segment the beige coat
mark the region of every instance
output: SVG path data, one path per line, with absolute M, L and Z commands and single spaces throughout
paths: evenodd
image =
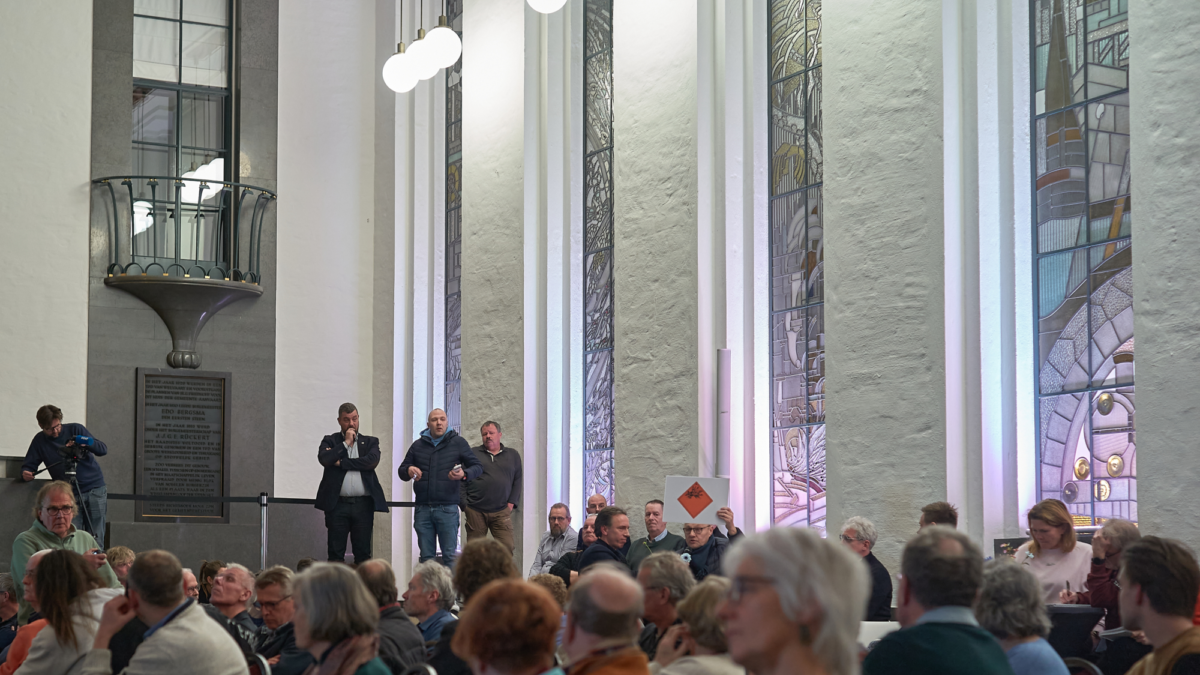
M 193 604 L 154 633 L 138 647 L 128 666 L 121 672 L 125 675 L 245 675 L 249 669 L 237 644 L 224 627 L 215 621 L 198 605 Z M 97 649 L 87 653 L 80 675 L 111 675 L 111 651 Z
M 104 604 L 122 594 L 124 590 L 105 588 L 91 591 L 73 608 L 72 617 L 76 638 L 76 645 L 61 646 L 53 629 L 48 625 L 32 640 L 28 657 L 16 672 L 22 675 L 75 675 L 81 672 L 82 658 L 92 647 Z

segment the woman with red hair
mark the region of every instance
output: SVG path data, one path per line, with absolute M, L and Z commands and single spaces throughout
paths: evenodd
M 553 668 L 556 639 L 562 610 L 553 597 L 542 587 L 517 579 L 506 579 L 491 582 L 471 598 L 461 616 L 451 644 L 453 651 L 468 664 L 475 675 L 536 675 Z

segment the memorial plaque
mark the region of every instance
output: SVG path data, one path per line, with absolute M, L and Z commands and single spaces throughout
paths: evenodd
M 229 491 L 230 422 L 230 373 L 138 368 L 137 461 L 135 483 L 136 493 L 149 495 L 224 497 Z M 141 522 L 229 522 L 227 504 L 216 502 L 144 501 L 136 503 L 135 520 Z

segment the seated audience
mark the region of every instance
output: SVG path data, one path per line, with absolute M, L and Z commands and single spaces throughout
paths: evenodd
M 50 553 L 49 548 L 32 554 L 26 563 L 23 581 L 23 601 L 31 606 L 34 615 L 39 617 L 31 620 L 28 624 L 19 628 L 12 642 L 7 649 L 7 655 L 0 667 L 0 675 L 11 675 L 21 666 L 28 655 L 32 641 L 36 636 L 48 623 L 44 618 L 40 618 L 40 607 L 37 599 L 36 570 L 41 558 Z
M 638 618 L 642 613 L 642 590 L 626 571 L 622 571 L 609 564 L 600 564 L 583 573 L 572 587 L 563 642 L 571 665 L 570 673 L 616 675 L 649 675 L 648 661 L 645 655 L 635 644 L 638 633 Z
M 727 578 L 713 575 L 699 583 L 678 605 L 678 615 L 682 622 L 668 630 L 662 644 L 650 666 L 650 673 L 668 675 L 744 675 L 745 669 L 734 663 L 728 653 L 728 644 L 721 621 L 717 617 L 717 607 L 728 593 L 731 585 Z
M 637 580 L 643 591 L 643 627 L 637 643 L 650 660 L 654 659 L 660 642 L 671 627 L 680 623 L 677 612 L 677 605 L 689 594 L 696 583 L 688 566 L 677 553 L 666 551 L 652 554 L 643 561 L 637 575 Z
M 53 481 L 43 486 L 36 495 L 33 514 L 35 520 L 29 529 L 17 535 L 13 542 L 10 572 L 14 578 L 23 577 L 26 561 L 34 552 L 47 549 L 72 551 L 83 556 L 98 573 L 105 587 L 120 588 L 120 583 L 93 536 L 84 530 L 77 530 L 72 522 L 77 506 L 71 485 L 62 481 Z M 23 600 L 20 604 L 18 623 L 27 623 L 31 608 Z
M 664 502 L 656 499 L 646 503 L 644 511 L 644 521 L 647 532 L 647 536 L 634 541 L 629 550 L 627 561 L 632 571 L 636 575 L 641 562 L 654 553 L 662 551 L 668 551 L 679 553 L 686 549 L 686 543 L 683 537 L 667 532 L 667 523 L 663 520 Z
M 781 675 L 797 673 L 827 673 L 831 675 L 852 675 L 858 673 L 859 653 L 857 637 L 868 594 L 868 575 L 861 562 L 845 547 L 822 538 L 815 529 L 777 528 L 748 536 L 731 551 L 727 564 L 730 572 L 730 587 L 723 601 L 718 605 L 717 616 L 723 623 L 731 660 L 757 675 Z
M 15 584 L 11 575 L 7 573 L 0 573 L 0 651 L 6 648 L 14 639 L 18 627 L 17 620 L 20 599 L 17 593 Z
M 261 610 L 264 625 L 267 631 L 261 638 L 256 652 L 268 660 L 273 675 L 299 675 L 315 662 L 311 654 L 296 645 L 293 620 L 295 609 L 293 590 L 294 573 L 284 566 L 276 566 L 259 573 L 254 583 L 257 603 Z
M 296 571 L 297 574 L 302 572 L 313 565 L 316 561 L 316 559 L 311 557 L 304 557 L 297 562 Z
M 78 663 L 83 655 L 91 650 L 104 604 L 121 595 L 122 590 L 107 588 L 92 564 L 75 552 L 66 550 L 54 550 L 45 555 L 39 562 L 36 573 L 36 589 L 39 612 L 47 621 L 47 626 L 32 639 L 28 655 L 18 671 L 22 675 L 59 675 L 70 672 L 79 672 Z
M 199 578 L 200 582 L 199 595 L 199 602 L 202 604 L 210 604 L 210 596 L 216 575 L 225 567 L 225 563 L 219 560 L 201 561 Z
M 379 559 L 371 559 L 357 566 L 356 572 L 379 607 L 379 620 L 377 631 L 380 639 L 378 656 L 393 673 L 402 673 L 410 667 L 425 661 L 426 654 L 423 636 L 398 601 L 398 590 L 395 574 L 389 562 Z
M 1041 583 L 1043 602 L 1056 603 L 1061 592 L 1067 590 L 1083 591 L 1091 564 L 1091 552 L 1087 546 L 1078 546 L 1072 518 L 1064 503 L 1056 499 L 1047 499 L 1035 505 L 1028 513 L 1028 525 L 1032 539 L 1019 547 L 1015 555 L 1016 561 L 1027 568 Z
M 570 526 L 571 518 L 569 507 L 561 503 L 556 503 L 550 508 L 548 519 L 549 530 L 542 535 L 535 558 L 529 570 L 529 577 L 549 572 L 554 565 L 563 555 L 571 550 L 577 540 L 577 533 L 574 528 Z
M 919 521 L 919 529 L 934 525 L 942 525 L 947 526 L 953 529 L 957 529 L 958 515 L 956 507 L 947 502 L 942 501 L 928 504 L 921 508 L 921 515 Z
M 130 548 L 123 546 L 113 546 L 106 552 L 107 562 L 112 568 L 118 580 L 123 587 L 126 585 L 126 578 L 128 571 L 134 560 L 136 554 Z
M 454 571 L 453 581 L 464 608 L 469 608 L 471 600 L 478 591 L 492 581 L 504 579 L 520 579 L 520 574 L 507 547 L 492 539 L 479 539 L 467 543 L 457 561 Z M 469 666 L 452 651 L 453 638 L 458 626 L 458 621 L 445 626 L 429 662 L 439 675 L 468 675 L 471 671 Z
M 687 561 L 695 579 L 700 582 L 710 574 L 724 575 L 723 561 L 729 548 L 742 534 L 733 523 L 733 511 L 727 507 L 723 507 L 717 511 L 717 517 L 727 524 L 728 537 L 714 537 L 715 526 L 693 523 L 686 524 L 683 529 L 686 547 L 682 557 Z
M 1200 628 L 1191 623 L 1196 610 L 1195 599 L 1200 592 L 1200 569 L 1192 552 L 1178 541 L 1147 536 L 1129 545 L 1123 555 L 1123 562 L 1119 575 L 1119 603 L 1125 629 L 1142 631 L 1154 650 L 1135 664 L 1130 671 L 1130 675 L 1180 675 L 1200 672 Z
M 605 495 L 595 494 L 587 499 L 586 511 L 587 515 L 592 516 L 598 515 L 600 511 L 608 506 Z M 580 531 L 576 545 L 576 549 L 585 550 L 588 546 L 583 541 L 582 531 Z M 621 550 L 622 555 L 628 555 L 632 541 L 632 539 L 627 539 Z
M 622 551 L 629 540 L 630 525 L 628 516 L 624 510 L 615 506 L 604 507 L 597 515 L 594 525 L 597 541 L 586 548 L 580 557 L 578 571 L 582 572 L 592 565 L 600 562 L 611 561 L 627 566 L 626 558 Z
M 177 558 L 169 552 L 152 549 L 137 556 L 128 573 L 127 597 L 116 597 L 103 607 L 102 617 L 90 651 L 82 660 L 82 675 L 108 675 L 112 674 L 109 646 L 110 639 L 135 617 L 150 628 L 124 671 L 127 675 L 161 673 L 172 675 L 239 675 L 246 672 L 246 665 L 232 637 L 209 618 L 203 610 L 184 595 L 182 584 L 182 568 Z
M 1142 537 L 1135 523 L 1125 520 L 1115 519 L 1107 521 L 1093 537 L 1091 549 L 1091 568 L 1087 577 L 1087 590 L 1082 592 L 1061 591 L 1059 601 L 1070 604 L 1087 604 L 1104 610 L 1103 629 L 1108 630 L 1123 627 L 1119 603 L 1120 590 L 1118 576 L 1122 563 L 1123 551 Z M 1106 675 L 1119 675 L 1128 671 L 1131 666 L 1151 651 L 1151 646 L 1127 635 L 1102 642 L 1098 632 L 1093 632 L 1093 640 L 1097 647 L 1097 664 Z
M 403 608 L 406 613 L 418 621 L 416 625 L 423 638 L 428 654 L 432 654 L 433 647 L 440 637 L 444 626 L 457 620 L 450 611 L 454 604 L 455 596 L 452 580 L 448 569 L 436 561 L 430 560 L 416 566 L 403 596 Z
M 848 519 L 843 525 L 840 540 L 865 561 L 871 578 L 872 588 L 864 618 L 865 621 L 891 621 L 892 583 L 890 574 L 883 564 L 873 555 L 873 548 L 877 540 L 877 531 L 872 522 L 864 518 L 855 516 Z
M 210 594 L 210 603 L 206 608 L 210 616 L 224 625 L 240 646 L 244 654 L 248 656 L 254 653 L 259 641 L 260 631 L 250 616 L 249 610 L 253 602 L 255 580 L 253 574 L 245 567 L 236 563 L 230 563 L 215 576 Z
M 979 625 L 999 640 L 1015 675 L 1068 675 L 1068 671 L 1061 658 L 1045 638 L 1049 633 L 1051 625 L 1042 596 L 1042 589 L 1038 579 L 1023 566 L 1005 558 L 985 562 L 980 592 L 975 602 L 974 613 Z
M 566 617 L 565 613 L 569 595 L 566 585 L 559 577 L 549 574 L 539 574 L 530 578 L 529 582 L 542 587 L 549 592 L 558 604 L 560 609 L 560 629 L 556 638 L 556 644 L 560 649 L 558 655 L 560 661 L 565 661 L 566 655 L 561 651 L 562 639 L 562 630 L 565 626 Z
M 536 675 L 550 670 L 554 666 L 555 638 L 558 631 L 561 611 L 557 602 L 540 586 L 515 579 L 503 579 L 489 583 L 472 596 L 471 602 L 464 608 L 451 643 L 454 654 L 467 663 L 474 675 Z
M 182 584 L 184 590 L 185 596 L 194 600 L 198 600 L 199 596 L 199 583 L 193 571 L 189 568 L 183 568 L 183 580 Z
M 345 564 L 316 563 L 293 579 L 293 599 L 295 606 L 293 621 L 297 645 L 311 654 L 317 661 L 320 673 L 367 675 L 389 675 L 390 671 L 376 655 L 379 639 L 376 633 L 379 615 L 375 601 L 357 575 Z
M 883 637 L 863 662 L 862 675 L 877 675 L 921 672 L 933 675 L 1012 675 L 1012 670 L 999 642 L 979 625 L 971 609 L 981 585 L 983 560 L 979 548 L 965 535 L 946 525 L 932 525 L 924 528 L 907 544 L 902 555 L 900 584 L 897 595 L 897 616 L 902 629 Z
M 578 576 L 579 570 L 578 562 L 584 550 L 596 542 L 596 536 L 594 526 L 596 515 L 588 515 L 580 532 L 580 547 L 566 553 L 551 567 L 550 573 L 562 579 L 568 588 Z

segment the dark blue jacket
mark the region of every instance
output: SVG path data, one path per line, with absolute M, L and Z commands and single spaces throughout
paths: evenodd
M 336 506 L 342 488 L 342 484 L 347 471 L 360 471 L 364 485 L 373 499 L 375 512 L 387 512 L 386 500 L 375 472 L 380 460 L 380 454 L 378 438 L 359 434 L 356 439 L 359 457 L 355 459 L 348 458 L 348 452 L 344 445 L 344 435 L 340 432 L 323 437 L 318 452 L 318 460 L 325 470 L 317 493 L 315 508 L 328 512 Z M 333 466 L 340 461 L 341 466 Z
M 35 472 L 39 463 L 45 464 L 53 480 L 66 481 L 64 468 L 60 463 L 63 459 L 56 449 L 64 446 L 77 435 L 92 437 L 92 435 L 83 425 L 75 423 L 64 423 L 58 437 L 53 439 L 40 432 L 32 439 L 21 471 Z M 93 446 L 86 448 L 79 448 L 82 456 L 77 463 L 77 477 L 80 491 L 86 492 L 106 485 L 101 469 L 94 457 L 108 454 L 107 446 L 101 441 L 93 438 Z
M 689 565 L 695 579 L 700 582 L 709 575 L 724 576 L 723 563 L 729 547 L 736 541 L 742 537 L 742 532 L 740 529 L 730 537 L 719 537 L 714 534 L 705 545 L 694 550 L 689 548 L 684 549 L 690 556 Z
M 600 562 L 611 561 L 618 563 L 622 566 L 625 566 L 628 571 L 626 558 L 621 551 L 613 547 L 601 539 L 597 539 L 595 543 L 588 547 L 582 554 L 579 559 L 578 571 L 582 572 L 592 565 Z
M 409 448 L 403 461 L 398 470 L 399 477 L 405 481 L 411 480 L 408 470 L 410 466 L 415 466 L 422 471 L 422 477 L 414 483 L 415 501 L 421 505 L 458 505 L 460 501 L 460 481 L 451 480 L 448 475 L 456 464 L 461 464 L 468 481 L 478 479 L 483 471 L 483 467 L 467 442 L 452 429 L 448 429 L 437 445 L 424 435 L 418 437 Z

